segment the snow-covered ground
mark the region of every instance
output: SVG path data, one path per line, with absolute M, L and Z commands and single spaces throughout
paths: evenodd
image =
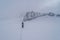
M 58 17 L 52 17 L 46 16 L 44 17 L 40 17 L 36 19 L 29 21 L 28 21 L 24 23 L 25 25 L 24 24 L 24 29 L 22 29 L 23 33 L 22 31 L 22 40 L 60 40 L 60 31 L 59 33 L 60 29 L 60 20 L 59 22 L 60 18 Z M 20 40 L 21 36 L 20 37 L 21 29 L 21 20 L 19 18 L 8 20 L 0 21 L 0 39 L 2 40 L 6 39 L 4 40 Z
M 40 17 L 42 18 L 38 18 L 34 20 L 27 22 L 25 22 L 25 28 L 23 30 L 23 40 L 57 40 L 58 39 L 59 40 L 60 38 L 60 31 L 59 33 L 60 29 L 60 21 L 57 20 L 60 20 L 60 18 L 54 17 Z

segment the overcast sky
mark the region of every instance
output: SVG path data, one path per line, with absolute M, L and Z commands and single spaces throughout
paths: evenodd
M 0 0 L 0 40 L 20 40 L 20 36 L 19 35 L 20 35 L 20 31 L 19 31 L 21 26 L 22 19 L 26 13 L 27 11 L 35 11 L 35 12 L 48 13 L 48 12 L 53 12 L 53 13 L 58 14 L 60 13 L 60 5 L 59 4 L 60 4 L 60 0 Z M 60 24 L 60 21 L 59 21 L 60 19 L 56 17 L 52 18 L 49 19 L 49 17 L 48 18 L 46 17 L 47 19 L 45 19 L 45 17 L 44 18 L 42 18 L 41 19 L 39 18 L 39 19 L 37 19 L 37 21 L 36 20 L 31 22 L 29 22 L 29 24 L 28 24 L 28 22 L 26 23 L 26 28 L 24 29 L 25 30 L 24 33 L 23 33 L 24 35 L 23 35 L 23 40 L 25 39 L 25 40 L 28 40 L 29 37 L 31 40 L 33 40 L 33 38 L 36 38 L 34 40 L 35 40 L 37 39 L 40 40 L 41 39 L 41 40 L 44 40 L 45 39 L 45 40 L 51 39 L 51 40 L 60 40 L 59 36 L 60 37 L 60 34 L 59 34 L 60 32 L 59 32 L 60 30 L 59 29 L 60 27 L 59 27 L 60 25 L 59 24 Z M 38 29 L 42 27 L 43 28 L 44 26 L 42 26 L 44 24 L 45 25 L 45 28 L 47 26 L 47 30 L 45 29 L 45 31 L 43 29 L 40 29 L 43 30 L 42 33 L 40 34 L 41 31 L 37 32 L 38 30 L 36 32 L 33 31 L 36 30 L 36 28 Z M 47 31 L 47 30 L 51 30 L 51 27 L 53 27 L 52 29 L 52 31 L 50 31 L 50 33 L 49 33 L 49 31 Z M 32 24 L 33 26 L 29 26 L 29 28 L 28 28 L 28 25 L 31 25 Z M 33 35 L 32 37 L 29 35 L 29 33 L 32 35 Z M 51 34 L 52 33 L 53 34 L 52 37 L 49 34 Z M 52 32 L 53 31 L 53 29 L 55 27 L 54 32 Z M 38 36 L 38 37 L 34 37 L 34 35 Z M 38 27 L 38 28 L 36 26 L 40 26 L 41 25 L 41 27 Z M 41 36 L 36 35 L 37 34 L 41 35 Z M 27 37 L 25 37 L 26 35 L 28 36 L 28 38 Z M 35 29 L 33 30 L 33 28 L 35 27 Z M 57 31 L 55 30 L 57 28 Z M 43 35 L 44 32 L 45 34 Z M 40 19 L 41 21 L 39 21 Z M 36 21 L 36 23 L 34 23 Z M 39 22 L 41 22 L 40 24 Z M 48 28 L 50 28 L 50 29 L 48 29 Z M 27 30 L 29 30 L 29 32 Z M 33 30 L 32 32 L 31 30 Z M 28 33 L 28 35 L 26 33 Z M 47 37 L 45 37 L 47 35 Z M 42 36 L 42 38 L 40 38 Z M 48 20 L 48 21 L 45 21 Z M 47 25 L 48 24 L 48 26 Z M 50 24 L 50 26 L 49 25 Z M 36 25 L 34 26 L 34 25 Z M 30 30 L 30 29 L 32 29 Z M 54 34 L 54 33 L 56 33 Z M 54 37 L 54 36 L 56 36 Z M 51 22 L 50 22 L 51 21 Z M 47 22 L 47 23 L 46 23 Z M 49 23 L 48 22 L 49 22 Z M 27 24 L 28 24 L 28 25 Z M 54 24 L 54 25 L 53 25 Z M 59 26 L 58 26 L 59 25 Z M 49 27 L 48 27 L 49 26 Z M 33 27 L 33 28 L 32 27 Z M 27 30 L 26 29 L 27 29 Z M 46 32 L 45 31 L 46 31 Z M 55 32 L 56 31 L 56 32 Z M 31 32 L 31 33 L 30 33 Z M 24 34 L 25 33 L 25 34 Z M 34 34 L 35 33 L 35 34 Z M 47 34 L 46 33 L 47 33 Z M 34 35 L 33 35 L 34 34 Z M 58 35 L 57 34 L 58 34 Z M 29 36 L 28 35 L 29 35 Z M 49 35 L 49 36 L 48 35 Z M 30 37 L 29 36 L 30 36 Z M 44 37 L 43 37 L 44 36 Z M 47 38 L 48 37 L 48 38 Z M 27 39 L 26 38 L 27 38 Z M 40 38 L 40 39 L 39 39 Z
M 10 18 L 15 17 L 17 17 L 20 13 L 21 15 L 25 14 L 26 11 L 33 11 L 31 10 L 38 12 L 47 12 L 52 11 L 56 13 L 59 13 L 60 8 L 58 7 L 60 7 L 59 3 L 60 5 L 60 0 L 0 0 L 0 18 L 4 17 L 2 18 L 6 17 L 10 17 L 8 18 L 12 17 Z

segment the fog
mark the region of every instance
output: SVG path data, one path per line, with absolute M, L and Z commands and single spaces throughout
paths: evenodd
M 57 16 L 52 17 L 48 16 L 40 17 L 36 19 L 29 21 L 28 21 L 24 23 L 25 25 L 24 24 L 24 29 L 21 29 L 21 25 L 22 20 L 24 17 L 26 13 L 26 12 L 31 11 L 39 12 L 44 13 L 52 12 L 56 14 L 60 14 L 60 7 L 59 3 L 60 5 L 60 0 L 0 0 L 0 40 L 20 40 L 21 39 L 21 35 L 19 34 L 21 34 L 21 30 L 23 31 L 22 34 L 22 40 L 60 40 L 60 31 L 59 33 L 60 29 L 60 26 L 59 28 L 60 24 L 60 17 L 55 17 Z

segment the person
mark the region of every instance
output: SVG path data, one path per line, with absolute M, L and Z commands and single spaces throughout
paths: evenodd
M 22 28 L 24 28 L 24 22 L 22 22 Z

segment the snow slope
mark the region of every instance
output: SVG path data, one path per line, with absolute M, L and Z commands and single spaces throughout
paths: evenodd
M 59 40 L 60 38 L 60 31 L 59 33 L 60 29 L 60 21 L 57 20 L 60 20 L 60 18 L 56 17 L 49 17 L 45 16 L 47 17 L 41 17 L 31 21 L 25 22 L 25 28 L 23 30 L 23 40 Z
M 24 24 L 26 25 L 24 25 L 24 29 L 22 29 L 23 30 L 22 35 L 22 40 L 60 40 L 60 31 L 59 33 L 60 29 L 60 20 L 59 22 L 60 18 L 60 17 L 54 17 L 47 16 L 43 17 L 40 17 L 36 19 L 30 21 L 26 21 Z M 21 24 L 22 20 L 18 18 L 14 18 L 16 19 L 3 20 L 5 21 L 1 20 L 0 23 L 0 33 L 1 31 L 0 35 L 0 39 L 5 40 L 3 39 L 8 40 L 20 40 L 21 36 L 20 33 L 21 33 Z

